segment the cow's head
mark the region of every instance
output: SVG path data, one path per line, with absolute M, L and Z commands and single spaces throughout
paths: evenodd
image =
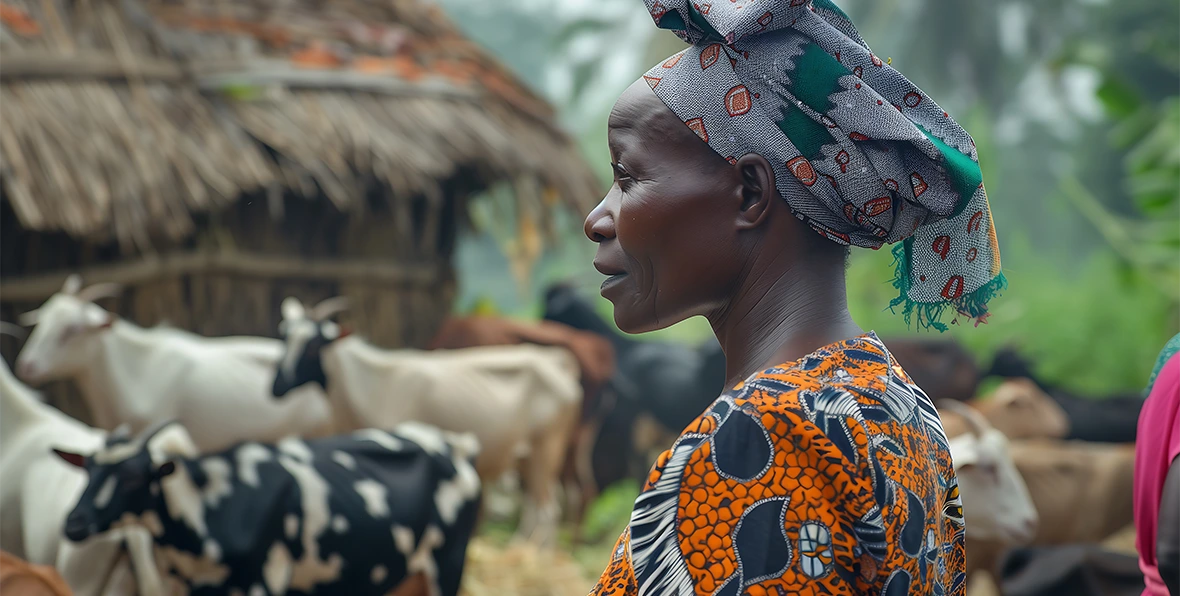
M 573 285 L 568 283 L 557 283 L 549 287 L 545 294 L 543 319 L 564 324 L 579 330 L 590 331 L 611 338 L 615 336 L 615 332 L 602 316 L 597 313 L 592 302 L 583 297 Z
M 944 413 L 963 417 L 968 432 L 949 438 L 949 445 L 962 501 L 962 513 L 968 522 L 970 537 L 1016 545 L 1028 543 L 1034 536 L 1038 521 L 1038 515 L 1026 485 L 1009 452 L 1009 442 L 1003 433 L 991 426 L 981 413 L 959 401 L 941 400 L 938 407 Z
M 322 366 L 321 351 L 333 342 L 347 335 L 347 331 L 331 319 L 348 307 L 348 300 L 342 296 L 326 299 L 309 310 L 295 297 L 286 297 L 281 306 L 282 321 L 279 326 L 280 335 L 284 342 L 284 352 L 280 360 L 272 390 L 274 397 L 281 397 L 301 385 L 315 382 L 326 388 L 326 380 Z
M 995 391 L 990 399 L 983 402 L 980 407 L 991 424 L 1012 440 L 1038 438 L 1061 439 L 1068 435 L 1070 428 L 1069 418 L 1063 408 L 1051 397 L 1040 389 L 1036 383 L 1026 378 L 1017 378 L 1004 381 Z
M 121 289 L 118 284 L 106 283 L 81 288 L 81 278 L 75 274 L 67 279 L 62 289 L 36 310 L 21 315 L 20 323 L 35 328 L 16 360 L 16 373 L 22 380 L 35 385 L 51 380 L 69 377 L 80 371 L 94 356 L 99 336 L 111 327 L 115 316 L 93 303 L 97 299 L 117 296 Z
M 134 438 L 124 429 L 118 429 L 108 437 L 103 448 L 94 454 L 86 455 L 56 449 L 52 450 L 63 460 L 88 472 L 89 481 L 78 502 L 67 518 L 64 530 L 67 538 L 77 542 L 108 531 L 127 514 L 138 517 L 150 508 L 155 501 L 162 498 L 161 480 L 176 471 L 182 459 L 196 457 L 197 450 L 184 427 L 170 420 Z

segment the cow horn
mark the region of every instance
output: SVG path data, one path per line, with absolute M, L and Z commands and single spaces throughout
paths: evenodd
M 178 424 L 177 419 L 166 419 L 153 426 L 148 428 L 143 434 L 142 444 L 145 448 L 148 444 L 155 436 L 168 427 L 174 424 Z
M 82 287 L 82 280 L 80 275 L 76 273 L 72 273 L 66 278 L 60 291 L 62 294 L 72 295 L 76 294 Z
M 937 404 L 939 408 L 956 413 L 964 417 L 971 429 L 971 433 L 980 439 L 991 426 L 989 422 L 974 408 L 960 402 L 952 400 L 939 400 Z
M 311 314 L 313 319 L 317 321 L 323 321 L 349 308 L 349 299 L 344 296 L 336 296 L 322 301 L 313 308 Z
M 125 438 L 129 438 L 131 435 L 131 427 L 129 423 L 121 423 L 112 431 L 111 436 L 116 437 Z
M 26 338 L 27 334 L 23 328 L 15 324 L 4 321 L 0 321 L 0 334 L 6 334 L 19 339 Z
M 83 289 L 77 293 L 76 297 L 80 300 L 89 302 L 93 302 L 103 298 L 117 297 L 121 294 L 122 288 L 122 284 L 111 282 L 106 282 L 92 285 Z

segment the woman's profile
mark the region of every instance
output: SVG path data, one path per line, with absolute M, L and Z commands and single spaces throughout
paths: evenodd
M 910 380 L 876 335 L 860 330 L 847 311 L 844 274 L 849 248 L 896 244 L 895 306 L 916 325 L 944 329 L 948 318 L 985 321 L 987 300 L 1004 287 L 995 235 L 973 143 L 964 130 L 926 94 L 870 51 L 846 16 L 829 0 L 732 1 L 644 0 L 657 26 L 674 31 L 691 46 L 654 67 L 621 95 L 610 116 L 608 136 L 616 182 L 585 221 L 585 233 L 599 245 L 594 267 L 607 276 L 601 293 L 613 303 L 616 324 L 628 334 L 660 329 L 696 315 L 707 317 L 726 354 L 727 389 L 657 460 L 594 595 L 964 594 L 963 512 L 946 438 L 931 400 Z

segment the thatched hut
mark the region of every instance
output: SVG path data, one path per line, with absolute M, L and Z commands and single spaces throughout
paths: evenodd
M 118 281 L 128 289 L 112 308 L 142 326 L 163 322 L 207 334 L 275 334 L 278 303 L 288 293 L 312 300 L 339 293 L 352 297 L 351 323 L 375 342 L 386 346 L 419 345 L 428 339 L 451 306 L 455 283 L 450 259 L 458 229 L 465 220 L 467 197 L 496 184 L 511 184 L 514 208 L 544 226 L 552 209 L 562 204 L 582 209 L 597 197 L 596 181 L 570 141 L 555 125 L 551 109 L 453 27 L 435 6 L 419 0 L 271 0 L 198 2 L 170 0 L 4 0 L 0 9 L 0 318 L 9 320 L 55 293 L 70 272 L 80 272 L 86 282 Z

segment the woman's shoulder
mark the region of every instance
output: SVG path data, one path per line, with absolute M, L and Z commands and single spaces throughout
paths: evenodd
M 874 402 L 879 401 L 891 384 L 910 385 L 909 379 L 873 334 L 867 334 L 862 336 L 827 346 L 796 361 L 768 368 L 757 373 L 723 393 L 722 400 L 731 399 L 736 406 L 761 411 L 774 411 L 799 407 L 809 410 L 823 404 L 864 396 Z

